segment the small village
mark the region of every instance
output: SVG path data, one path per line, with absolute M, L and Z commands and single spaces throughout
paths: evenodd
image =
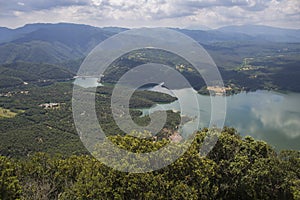
M 15 95 L 20 94 L 28 95 L 29 93 L 29 91 L 17 91 L 19 92 L 15 91 L 11 91 L 13 92 L 0 93 L 0 97 L 11 97 Z

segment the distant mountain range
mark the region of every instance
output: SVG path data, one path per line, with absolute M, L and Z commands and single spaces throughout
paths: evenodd
M 234 83 L 237 86 L 255 90 L 255 89 L 274 88 L 293 91 L 300 91 L 299 82 L 299 77 L 300 30 L 285 29 L 263 26 L 244 25 L 246 26 L 230 26 L 212 30 L 204 30 L 172 29 L 183 33 L 191 37 L 202 45 L 207 51 L 219 68 L 222 76 L 226 84 L 230 84 Z M 0 28 L 0 88 L 6 88 L 20 86 L 27 83 L 39 85 L 46 85 L 58 81 L 71 79 L 75 76 L 82 62 L 88 53 L 97 45 L 102 41 L 116 34 L 129 29 L 117 27 L 108 27 L 102 28 L 77 24 L 60 23 L 58 24 L 29 24 L 17 29 Z M 112 72 L 106 78 L 108 82 L 117 79 L 124 68 L 128 69 L 142 62 L 133 57 L 122 60 L 108 72 Z M 159 58 L 162 64 L 169 64 L 173 60 L 172 66 L 175 67 L 177 60 L 160 52 L 157 56 L 154 52 L 153 58 Z M 202 87 L 195 74 L 183 71 L 182 73 L 189 77 L 194 86 L 200 88 Z M 246 65 L 250 70 L 243 70 Z
M 109 37 L 117 33 L 127 30 L 126 28 L 114 27 L 99 28 L 86 25 L 62 23 L 56 24 L 40 24 L 29 24 L 17 29 L 0 28 L 0 63 L 10 63 L 18 61 L 35 62 L 42 62 L 55 64 L 84 57 L 87 53 L 99 43 Z M 183 33 L 191 37 L 200 43 L 209 45 L 218 42 L 247 42 L 258 43 L 263 42 L 300 43 L 300 30 L 285 29 L 263 26 L 258 26 L 249 25 L 245 26 L 229 26 L 214 30 L 201 30 L 173 29 Z
M 244 25 L 242 26 L 229 26 L 218 29 L 218 31 L 225 33 L 232 34 L 245 34 L 250 36 L 258 40 L 260 39 L 272 42 L 278 42 L 295 43 L 299 43 L 300 41 L 300 30 L 298 29 L 289 29 L 277 28 L 268 26 L 256 25 Z

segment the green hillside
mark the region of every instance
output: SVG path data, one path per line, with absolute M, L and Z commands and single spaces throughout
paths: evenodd
M 64 61 L 73 59 L 77 57 L 83 56 L 82 52 L 74 50 L 67 46 L 63 44 L 59 43 L 51 43 L 43 41 L 31 41 L 23 43 L 9 43 L 0 45 L 0 63 L 11 63 L 19 61 L 33 62 L 54 63 L 58 63 Z
M 6 64 L 0 65 L 0 72 L 2 77 L 0 83 L 0 88 L 2 88 L 21 85 L 25 82 L 32 83 L 43 83 L 56 81 L 61 80 L 68 80 L 73 78 L 74 74 L 67 70 L 59 66 L 48 64 L 39 63 L 15 62 L 17 63 Z

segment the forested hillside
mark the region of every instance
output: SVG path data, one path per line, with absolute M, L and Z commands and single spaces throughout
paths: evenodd
M 25 160 L 17 160 L 5 157 L 0 157 L 0 199 L 106 199 L 201 199 L 271 199 L 294 199 L 300 199 L 300 184 L 299 180 L 300 158 L 299 152 L 285 151 L 278 154 L 265 142 L 257 141 L 250 137 L 242 138 L 236 134 L 235 129 L 224 128 L 217 144 L 207 157 L 202 157 L 199 152 L 204 136 L 211 133 L 206 129 L 196 133 L 196 138 L 187 152 L 174 163 L 158 171 L 138 174 L 119 172 L 105 166 L 95 159 L 89 156 L 75 156 L 67 157 L 63 155 L 51 156 L 43 152 L 29 157 Z M 161 147 L 169 142 L 165 140 L 155 143 L 151 141 L 142 141 L 129 137 L 114 136 L 109 139 L 122 147 L 135 152 L 141 151 L 138 147 L 148 151 Z

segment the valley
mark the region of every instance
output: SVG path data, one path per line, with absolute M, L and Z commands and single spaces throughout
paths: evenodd
M 16 29 L 0 28 L 0 199 L 255 199 L 299 199 L 299 179 L 300 157 L 299 153 L 300 87 L 300 30 L 277 28 L 257 25 L 231 26 L 208 30 L 173 29 L 191 37 L 205 48 L 216 64 L 223 79 L 224 87 L 216 86 L 207 86 L 202 77 L 191 64 L 181 57 L 163 49 L 145 48 L 126 53 L 114 61 L 100 77 L 78 77 L 77 72 L 85 58 L 94 47 L 104 40 L 128 29 L 117 27 L 96 27 L 78 24 L 60 23 L 58 24 L 29 24 Z M 132 135 L 126 134 L 115 121 L 112 111 L 111 98 L 115 85 L 124 74 L 135 67 L 150 62 L 167 65 L 181 74 L 189 81 L 191 87 L 187 88 L 180 85 L 169 90 L 163 83 L 159 85 L 151 83 L 135 91 L 129 100 L 129 111 L 131 119 L 138 125 L 144 127 L 151 123 L 150 115 L 159 116 L 166 112 L 166 122 L 157 134 L 146 130 L 142 133 L 131 130 Z M 110 150 L 97 145 L 99 136 L 87 138 L 95 144 L 91 153 L 83 143 L 83 133 L 74 125 L 73 102 L 89 103 L 79 98 L 74 100 L 74 88 L 78 89 L 85 98 L 95 91 L 95 115 L 108 140 L 100 138 L 101 142 L 114 144 L 124 156 L 119 158 Z M 226 101 L 227 105 L 224 127 L 219 129 L 210 123 L 212 109 L 218 113 L 219 109 L 211 106 L 212 99 L 216 101 Z M 144 169 L 166 163 L 170 160 L 169 154 L 181 152 L 187 150 L 171 164 L 163 168 L 145 173 Z M 84 111 L 78 115 L 85 119 L 86 125 L 91 131 L 98 127 L 90 121 L 89 113 Z M 104 152 L 114 168 L 110 168 L 94 157 Z M 219 138 L 211 149 L 202 149 L 207 143 L 206 137 Z M 163 153 L 156 157 L 146 153 L 158 151 L 168 146 L 167 155 Z M 144 152 L 148 156 L 138 164 L 132 165 L 131 160 L 140 159 Z M 121 118 L 124 114 L 124 107 L 114 110 Z M 169 70 L 158 72 L 168 78 Z M 144 138 L 137 138 L 135 134 L 143 134 Z M 121 86 L 129 87 L 125 81 Z M 192 101 L 195 96 L 198 102 Z M 178 144 L 179 150 L 173 147 Z
M 45 151 L 54 152 L 62 152 L 69 154 L 85 152 L 79 140 L 75 130 L 71 114 L 72 80 L 79 83 L 83 81 L 75 76 L 85 55 L 99 42 L 126 29 L 118 28 L 98 28 L 89 26 L 61 23 L 63 24 L 34 24 L 10 31 L 13 36 L 1 37 L 0 52 L 0 105 L 2 112 L 1 126 L 2 142 L 0 151 L 3 155 L 18 156 L 25 155 L 40 151 L 46 146 Z M 201 43 L 215 61 L 223 78 L 225 88 L 207 88 L 205 83 L 200 74 L 195 71 L 193 66 L 181 57 L 165 50 L 149 49 L 140 49 L 126 54 L 113 62 L 105 72 L 101 78 L 102 85 L 98 91 L 99 105 L 105 106 L 98 109 L 103 113 L 104 126 L 110 135 L 123 134 L 112 122 L 112 117 L 107 106 L 113 85 L 118 81 L 125 72 L 139 65 L 152 62 L 168 65 L 183 75 L 190 83 L 194 90 L 203 95 L 209 95 L 209 90 L 216 94 L 224 90 L 227 96 L 234 95 L 239 93 L 260 90 L 294 92 L 300 92 L 299 80 L 300 70 L 298 66 L 300 61 L 300 43 L 295 42 L 297 36 L 291 37 L 292 41 L 279 41 L 274 38 L 270 41 L 251 35 L 246 35 L 239 33 L 230 33 L 219 30 L 212 31 L 194 31 L 178 29 Z M 149 108 L 159 103 L 169 103 L 177 100 L 172 97 L 158 93 L 150 93 L 146 91 L 139 91 L 131 101 L 132 115 L 141 124 L 147 124 L 148 117 L 138 117 L 142 114 L 133 109 L 142 108 Z M 178 125 L 178 114 L 170 112 L 171 117 L 168 126 L 171 130 Z M 59 109 L 44 109 L 40 105 L 52 104 L 57 103 Z M 97 82 L 99 78 L 91 79 L 87 78 L 90 82 L 89 88 L 99 86 Z M 60 143 L 55 143 L 55 138 L 59 138 Z M 43 143 L 36 142 L 42 139 Z M 71 37 L 65 37 L 71 34 Z M 6 117 L 14 117 L 10 119 Z M 17 148 L 13 148 L 16 144 Z

